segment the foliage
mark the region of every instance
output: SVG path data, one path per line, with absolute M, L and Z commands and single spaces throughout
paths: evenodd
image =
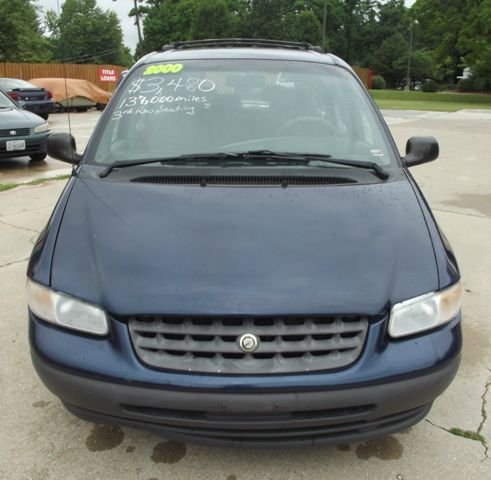
M 460 91 L 465 91 L 463 92 L 469 91 L 473 91 L 474 89 L 474 83 L 472 79 L 473 78 L 464 78 L 460 79 L 457 85 Z
M 128 16 L 139 15 L 143 26 L 143 41 L 137 47 L 137 57 L 173 41 L 215 37 L 246 37 L 306 41 L 319 45 L 325 40 L 323 47 L 352 64 L 372 68 L 375 73 L 383 76 L 388 85 L 395 86 L 405 79 L 411 38 L 412 42 L 411 67 L 411 81 L 432 79 L 440 83 L 453 85 L 465 66 L 472 71 L 472 88 L 482 90 L 491 88 L 491 0 L 416 0 L 410 8 L 405 6 L 404 0 L 138 0 L 136 10 L 132 2 L 128 2 Z M 66 0 L 62 5 L 61 16 L 50 10 L 42 20 L 36 0 L 0 0 L 0 61 L 71 61 L 81 63 L 113 63 L 126 65 L 131 62 L 130 53 L 123 45 L 121 28 L 115 13 L 98 8 L 95 0 Z M 324 10 L 326 14 L 325 32 L 323 30 Z M 47 34 L 43 31 L 42 24 L 47 26 Z
M 322 25 L 312 11 L 304 11 L 296 15 L 292 18 L 291 33 L 289 40 L 311 43 L 313 45 L 321 45 L 322 41 Z
M 471 77 L 467 78 L 463 78 L 458 82 L 458 86 L 459 90 L 464 91 L 470 92 L 477 91 L 491 91 L 491 79 L 484 77 L 472 75 Z
M 423 81 L 429 78 L 453 84 L 464 65 L 478 71 L 480 77 L 491 78 L 491 40 L 488 26 L 491 22 L 491 0 L 417 0 L 411 8 L 406 7 L 403 0 L 182 0 L 146 0 L 146 16 L 144 24 L 145 41 L 143 51 L 149 51 L 167 43 L 180 39 L 231 36 L 306 41 L 315 44 L 322 44 L 324 34 L 326 39 L 324 47 L 349 63 L 372 68 L 376 74 L 383 75 L 388 84 L 394 86 L 402 81 L 406 75 L 411 35 L 413 39 L 411 59 L 411 80 Z M 220 15 L 220 21 L 205 21 L 208 16 L 211 20 L 214 15 Z M 324 9 L 326 9 L 326 25 L 323 33 Z M 198 7 L 209 12 L 198 14 Z M 212 8 L 221 13 L 212 13 Z
M 48 12 L 47 23 L 52 36 L 54 55 L 57 60 L 69 63 L 106 63 L 124 65 L 132 64 L 128 49 L 124 47 L 121 27 L 115 11 L 104 11 L 96 5 L 96 0 L 66 0 L 63 4 L 59 17 L 54 11 Z
M 411 57 L 411 76 L 413 80 L 420 80 L 420 81 L 431 78 L 433 76 L 433 72 L 434 64 L 432 54 L 426 49 L 423 48 L 413 51 Z
M 196 11 L 196 14 L 193 20 L 190 32 L 190 37 L 193 39 L 223 38 L 229 35 L 230 28 L 229 24 L 230 16 L 227 5 L 224 0 L 202 0 L 199 5 Z
M 406 71 L 408 51 L 408 44 L 402 33 L 394 33 L 382 42 L 379 48 L 376 50 L 373 65 L 374 71 L 382 75 L 390 85 L 394 86 L 398 80 L 404 78 Z
M 486 444 L 486 440 L 480 433 L 472 431 L 460 429 L 461 428 L 454 427 L 449 430 L 449 432 L 457 436 L 460 436 L 465 438 L 483 443 L 484 445 Z
M 144 32 L 143 51 L 148 52 L 161 49 L 162 45 L 171 43 L 178 40 L 189 40 L 191 37 L 190 32 L 193 20 L 196 14 L 199 4 L 199 0 L 161 0 L 155 2 L 145 18 L 143 22 Z
M 424 92 L 429 93 L 433 93 L 438 92 L 439 88 L 439 87 L 438 83 L 431 79 L 426 81 L 422 84 L 421 90 Z
M 49 41 L 44 37 L 37 14 L 35 3 L 29 0 L 0 0 L 0 62 L 48 62 L 51 56 Z
M 481 78 L 481 87 L 491 81 L 491 0 L 482 0 L 471 4 L 467 20 L 463 25 L 458 40 L 458 46 L 463 55 L 464 62 L 471 70 L 476 77 Z
M 386 83 L 385 79 L 381 76 L 379 75 L 377 75 L 372 77 L 372 81 L 371 88 L 377 90 L 381 90 L 386 88 Z

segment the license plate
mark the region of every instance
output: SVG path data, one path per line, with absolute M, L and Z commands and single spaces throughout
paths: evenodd
M 9 151 L 17 151 L 24 150 L 26 149 L 26 145 L 25 140 L 12 140 L 6 142 L 6 150 Z

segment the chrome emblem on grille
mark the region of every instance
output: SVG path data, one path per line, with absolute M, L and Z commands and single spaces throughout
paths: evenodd
M 16 130 L 12 130 L 8 133 L 12 136 L 13 136 L 17 135 L 17 131 Z
M 251 353 L 255 351 L 258 347 L 259 345 L 259 340 L 255 335 L 247 333 L 241 336 L 238 341 L 239 346 L 242 351 L 246 353 Z

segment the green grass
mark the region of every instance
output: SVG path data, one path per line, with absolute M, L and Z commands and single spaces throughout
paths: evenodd
M 463 437 L 467 439 L 469 439 L 481 442 L 481 443 L 485 444 L 485 440 L 483 436 L 482 435 L 478 433 L 473 431 L 463 430 L 459 428 L 454 427 L 449 430 L 449 432 L 455 435 Z
M 449 112 L 453 112 L 464 109 L 491 109 L 491 95 L 479 94 L 444 93 L 430 93 L 411 91 L 413 92 L 406 92 L 398 90 L 371 90 L 370 93 L 380 109 L 413 110 L 442 111 Z
M 65 180 L 69 179 L 71 175 L 60 175 L 55 177 L 47 178 L 43 178 L 35 179 L 26 183 L 0 183 L 0 192 L 10 190 L 20 186 L 30 185 L 29 186 L 42 184 L 49 181 L 56 180 Z
M 17 187 L 18 185 L 19 184 L 11 183 L 0 183 L 0 192 L 9 190 Z

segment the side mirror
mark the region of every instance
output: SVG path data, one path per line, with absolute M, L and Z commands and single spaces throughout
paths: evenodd
M 73 136 L 68 133 L 53 133 L 48 137 L 47 144 L 47 153 L 53 158 L 69 163 L 79 164 L 82 158 L 82 156 L 76 153 L 76 142 Z
M 406 148 L 406 154 L 403 160 L 405 165 L 409 167 L 432 161 L 439 157 L 439 146 L 437 140 L 433 137 L 412 137 L 407 141 Z

